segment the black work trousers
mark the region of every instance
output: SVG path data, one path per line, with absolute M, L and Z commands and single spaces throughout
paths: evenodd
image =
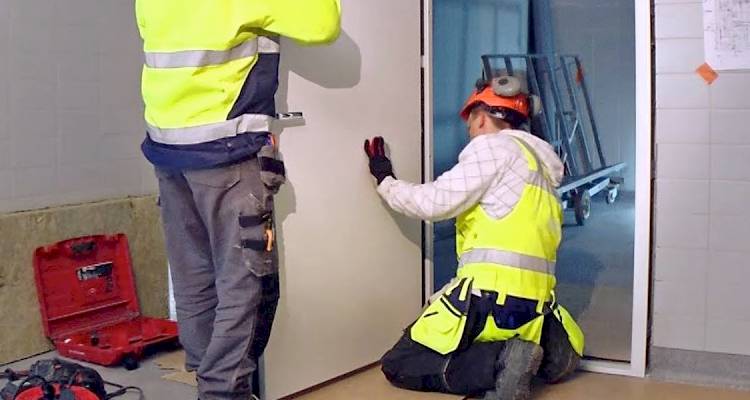
M 441 354 L 412 340 L 409 327 L 398 342 L 382 359 L 382 370 L 387 379 L 395 386 L 410 390 L 448 393 L 469 396 L 480 395 L 495 388 L 495 380 L 501 364 L 497 362 L 507 342 L 473 342 L 484 327 L 488 313 L 486 307 L 475 307 L 473 303 L 469 310 L 464 340 L 456 351 L 446 355 Z M 547 314 L 545 318 L 541 344 L 544 349 L 554 348 L 558 351 L 545 351 L 544 364 L 560 364 L 562 368 L 569 359 L 577 356 L 569 342 L 562 324 L 551 314 Z

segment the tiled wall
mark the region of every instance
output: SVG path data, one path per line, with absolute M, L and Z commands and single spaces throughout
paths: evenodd
M 141 44 L 134 21 L 133 0 L 0 0 L 0 213 L 155 192 L 155 180 L 150 168 L 140 155 L 139 144 L 144 135 L 140 89 Z
M 750 309 L 747 305 L 747 283 L 750 279 L 750 72 L 721 72 L 718 80 L 709 86 L 693 71 L 704 62 L 702 12 L 702 2 L 694 0 L 656 0 L 656 138 L 655 263 L 653 345 L 662 347 L 750 355 Z

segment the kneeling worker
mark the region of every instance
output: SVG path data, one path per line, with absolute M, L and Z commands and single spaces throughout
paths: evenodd
M 433 182 L 420 185 L 397 180 L 385 152 L 383 139 L 379 137 L 365 143 L 371 171 L 378 181 L 378 192 L 393 209 L 410 217 L 436 221 L 457 217 L 457 246 L 459 261 L 457 277 L 436 294 L 417 320 L 382 360 L 382 371 L 392 384 L 405 389 L 443 392 L 464 395 L 482 395 L 491 400 L 523 400 L 529 398 L 531 378 L 537 374 L 551 384 L 557 382 L 576 370 L 584 345 L 583 334 L 569 313 L 555 301 L 555 260 L 561 238 L 562 208 L 555 190 L 560 184 L 564 170 L 563 164 L 549 143 L 517 128 L 527 123 L 535 102 L 520 89 L 520 80 L 513 76 L 481 81 L 460 114 L 467 124 L 471 141 L 460 154 L 458 164 Z

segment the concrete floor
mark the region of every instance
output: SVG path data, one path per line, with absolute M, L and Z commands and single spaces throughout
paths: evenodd
M 537 383 L 534 390 L 533 400 L 691 400 L 750 400 L 750 392 L 737 391 L 658 382 L 645 379 L 637 379 L 586 373 L 580 373 L 567 382 L 550 386 Z M 314 392 L 295 398 L 300 400 L 461 400 L 465 397 L 447 395 L 404 391 L 390 386 L 377 368 L 367 371 Z
M 81 362 L 73 361 L 80 364 L 91 367 L 97 370 L 105 380 L 111 382 L 125 386 L 138 386 L 143 390 L 146 400 L 192 400 L 197 398 L 195 387 L 184 384 L 164 380 L 160 377 L 170 372 L 160 369 L 154 362 L 158 355 L 142 360 L 140 368 L 133 371 L 128 371 L 121 367 L 107 368 Z M 55 352 L 51 352 L 7 365 L 0 368 L 1 369 L 9 368 L 17 370 L 22 370 L 26 369 L 37 360 L 52 358 L 57 356 Z M 138 399 L 137 393 L 130 393 L 117 399 L 128 400 Z M 108 391 L 114 391 L 115 389 L 108 387 Z
M 562 243 L 559 250 L 556 274 L 558 281 L 557 293 L 561 304 L 568 308 L 581 326 L 586 336 L 586 355 L 598 358 L 627 361 L 630 355 L 630 340 L 632 320 L 632 302 L 634 223 L 634 195 L 625 191 L 613 205 L 606 204 L 602 195 L 593 198 L 591 215 L 585 226 L 576 226 L 573 211 L 566 211 Z
M 549 386 L 535 382 L 533 400 L 662 400 L 666 399 L 693 400 L 750 400 L 750 392 L 667 383 L 646 379 L 638 379 L 587 373 L 579 373 L 567 382 L 557 385 Z M 361 373 L 308 393 L 293 398 L 300 400 L 462 400 L 464 396 L 458 396 L 404 391 L 391 386 L 383 377 L 378 368 L 373 368 Z M 146 400 L 192 400 L 196 398 L 195 387 L 186 384 L 165 380 L 160 378 L 168 372 L 161 369 L 155 364 L 155 358 L 150 358 L 143 361 L 140 368 L 134 371 L 127 371 L 122 368 L 105 368 L 82 363 L 98 370 L 106 380 L 124 385 L 135 385 L 143 389 Z M 35 360 L 56 356 L 53 352 L 10 364 L 1 368 L 27 369 Z M 136 394 L 129 394 L 121 398 L 125 400 L 134 400 L 138 398 Z

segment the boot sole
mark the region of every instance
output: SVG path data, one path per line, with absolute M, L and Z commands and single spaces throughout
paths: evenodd
M 567 359 L 564 368 L 557 368 L 551 365 L 539 370 L 539 376 L 548 384 L 554 384 L 558 383 L 571 374 L 577 369 L 580 359 L 577 355 L 570 355 Z
M 538 371 L 542 361 L 544 353 L 541 347 L 531 342 L 526 342 L 519 339 L 514 339 L 508 342 L 503 356 L 510 367 L 515 363 L 524 363 L 523 367 L 505 368 L 498 374 L 496 381 L 496 387 L 494 395 L 496 400 L 528 400 L 531 395 L 531 381 Z

